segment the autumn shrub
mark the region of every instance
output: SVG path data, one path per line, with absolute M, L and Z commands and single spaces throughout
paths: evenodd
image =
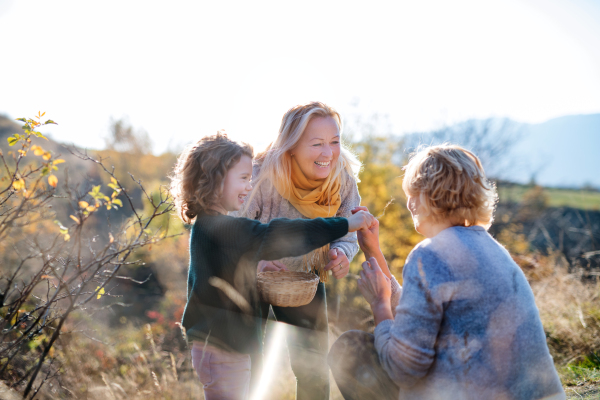
M 96 166 L 99 174 L 109 175 L 105 188 L 89 181 L 70 186 L 67 173 L 61 186 L 56 174 L 64 160 L 44 148 L 40 140 L 48 140 L 37 130 L 42 126 L 55 123 L 51 120 L 42 121 L 43 113 L 31 119 L 21 118 L 23 131 L 8 137 L 9 152 L 0 152 L 0 242 L 2 246 L 0 280 L 0 376 L 3 385 L 22 393 L 24 398 L 51 397 L 58 387 L 67 392 L 71 389 L 61 384 L 69 365 L 72 341 L 66 338 L 80 335 L 92 340 L 86 324 L 92 322 L 102 297 L 110 297 L 115 281 L 128 278 L 118 274 L 122 266 L 141 262 L 128 258 L 133 254 L 166 238 L 166 232 L 151 225 L 153 220 L 171 211 L 172 205 L 165 191 L 154 197 L 137 181 L 137 185 L 149 205 L 145 214 L 136 210 L 131 197 L 115 173 L 104 165 L 102 159 L 97 159 L 75 149 L 70 150 L 72 157 Z M 132 213 L 129 218 L 110 221 L 110 213 L 104 215 L 109 229 L 99 232 L 93 228 L 101 213 L 122 208 L 127 202 Z M 96 357 L 89 358 L 95 368 L 109 368 L 115 361 L 96 351 Z M 53 210 L 67 210 L 68 218 Z M 87 369 L 73 366 L 79 372 Z

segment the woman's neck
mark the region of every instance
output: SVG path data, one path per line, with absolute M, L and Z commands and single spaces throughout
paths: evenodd
M 423 235 L 428 238 L 432 238 L 434 237 L 442 231 L 453 226 L 449 221 L 438 222 L 440 223 L 426 224 L 421 230 Z
M 467 226 L 465 225 L 458 225 L 454 224 L 447 220 L 433 223 L 426 223 L 419 227 L 419 232 L 423 235 L 428 238 L 432 238 L 436 236 L 441 232 L 446 229 L 455 226 Z M 475 224 L 474 226 L 482 226 L 487 230 L 486 226 L 479 224 Z

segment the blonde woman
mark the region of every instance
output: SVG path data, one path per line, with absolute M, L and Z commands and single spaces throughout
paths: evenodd
M 371 307 L 376 327 L 373 335 L 359 331 L 347 331 L 333 344 L 329 357 L 332 373 L 345 399 L 512 399 L 516 400 L 551 399 L 564 399 L 565 395 L 548 349 L 545 335 L 531 289 L 524 275 L 506 250 L 488 234 L 487 228 L 491 225 L 497 197 L 495 187 L 487 180 L 481 163 L 473 153 L 453 144 L 427 147 L 414 156 L 405 168 L 403 186 L 416 231 L 427 237 L 408 255 L 403 271 L 403 292 L 399 301 L 392 299 L 391 292 L 398 289 L 397 282 L 389 280 L 384 273 L 386 262 L 379 247 L 377 225 L 369 232 L 359 233 L 359 242 L 368 259 L 364 264 L 357 286 Z
M 257 157 L 253 172 L 253 190 L 241 215 L 265 223 L 277 218 L 349 217 L 353 209 L 361 203 L 357 187 L 357 175 L 360 163 L 342 144 L 342 125 L 340 115 L 332 108 L 318 101 L 292 107 L 283 117 L 278 136 L 265 152 Z M 333 278 L 340 279 L 348 274 L 349 264 L 359 249 L 355 233 L 350 233 L 326 246 L 303 257 L 287 258 L 271 262 L 261 261 L 258 269 L 265 270 L 315 271 L 321 278 L 315 298 L 309 305 L 293 308 L 272 306 L 273 312 L 278 321 L 289 324 L 286 337 L 292 367 L 297 379 L 297 399 L 317 400 L 329 398 L 329 372 L 327 364 L 328 340 L 328 329 L 324 280 L 327 276 L 327 271 L 332 271 Z M 268 305 L 262 308 L 264 317 L 268 314 Z

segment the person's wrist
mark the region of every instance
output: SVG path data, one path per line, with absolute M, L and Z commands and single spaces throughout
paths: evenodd
M 370 304 L 372 309 L 372 310 L 379 309 L 387 308 L 391 308 L 391 295 L 389 296 L 385 295 L 381 297 L 376 299 Z
M 367 260 L 372 257 L 377 259 L 378 257 L 382 255 L 382 253 L 378 245 L 374 248 L 375 247 L 370 246 L 366 247 L 363 251 Z
M 376 321 L 380 321 L 386 319 L 393 318 L 393 314 L 391 311 L 391 302 L 389 298 L 387 300 L 385 299 L 378 300 L 378 301 L 371 304 L 371 310 L 374 317 Z

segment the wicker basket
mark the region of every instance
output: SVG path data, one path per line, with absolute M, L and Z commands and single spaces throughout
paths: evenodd
M 319 279 L 315 274 L 306 272 L 278 272 L 270 271 L 268 272 L 262 272 L 257 274 L 258 287 L 262 300 L 276 306 L 285 307 L 297 307 L 310 303 L 314 297 L 316 292 Z

